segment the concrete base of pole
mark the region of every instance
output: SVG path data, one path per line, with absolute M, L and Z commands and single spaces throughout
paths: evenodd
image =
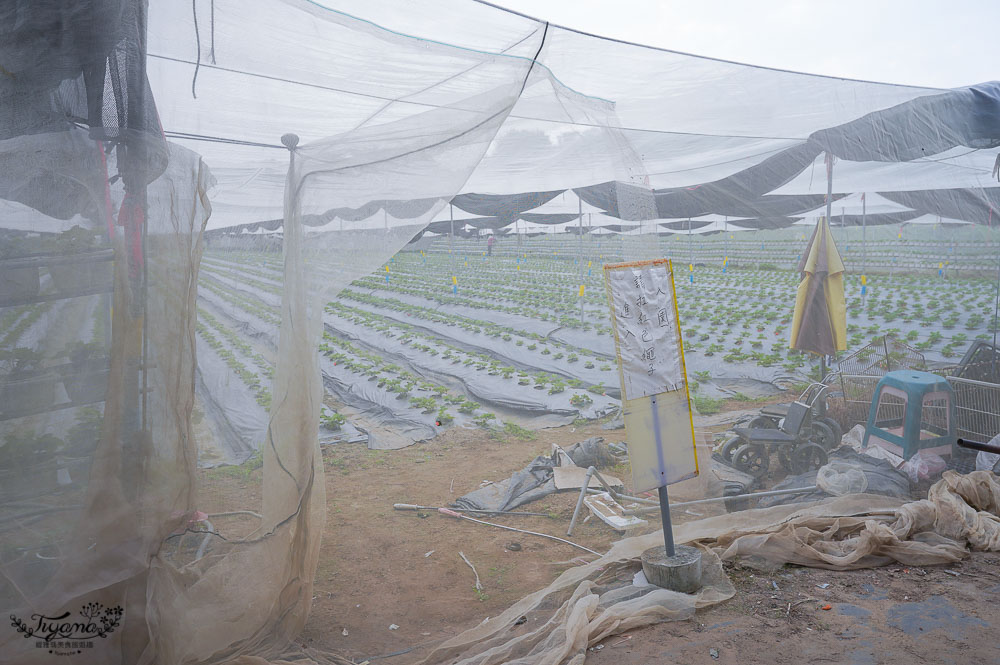
M 657 546 L 645 551 L 641 556 L 642 568 L 648 582 L 657 586 L 684 593 L 691 593 L 696 591 L 701 587 L 702 565 L 702 552 L 696 548 L 679 544 L 675 549 L 675 557 L 666 557 L 664 546 Z

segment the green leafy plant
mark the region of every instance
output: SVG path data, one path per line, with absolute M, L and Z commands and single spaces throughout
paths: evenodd
M 345 416 L 324 406 L 321 411 L 320 420 L 322 426 L 326 429 L 333 431 L 339 431 L 346 420 Z
M 476 416 L 473 420 L 473 422 L 480 427 L 485 428 L 489 427 L 495 419 L 495 414 L 486 412 Z

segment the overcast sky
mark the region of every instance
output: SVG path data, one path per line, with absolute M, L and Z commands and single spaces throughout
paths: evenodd
M 843 77 L 934 87 L 953 87 L 1000 79 L 1000 0 L 492 0 L 496 4 L 561 25 L 600 35 L 679 51 L 759 65 Z

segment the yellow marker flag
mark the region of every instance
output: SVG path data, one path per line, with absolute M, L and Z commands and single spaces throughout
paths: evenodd
M 579 297 L 583 297 L 585 289 L 585 287 L 582 283 L 579 288 Z

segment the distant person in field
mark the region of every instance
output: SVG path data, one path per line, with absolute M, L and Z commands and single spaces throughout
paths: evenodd
M 494 242 L 494 237 L 491 233 L 488 238 L 487 243 L 488 256 L 492 256 L 492 250 Z

